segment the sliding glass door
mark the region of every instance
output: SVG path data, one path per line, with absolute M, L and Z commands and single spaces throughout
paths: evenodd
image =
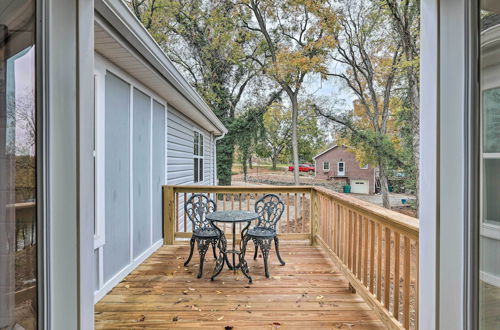
M 37 164 L 36 158 L 37 142 L 37 112 L 35 90 L 35 0 L 2 0 L 0 4 L 0 328 L 37 329 L 38 308 L 37 295 L 38 286 L 37 253 Z

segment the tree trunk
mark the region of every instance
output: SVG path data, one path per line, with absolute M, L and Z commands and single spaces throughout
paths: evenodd
M 248 163 L 249 169 L 253 169 L 252 160 L 252 155 L 251 153 L 248 157 Z
M 231 181 L 233 160 L 234 148 L 234 144 L 233 140 L 231 136 L 226 135 L 224 139 L 218 141 L 216 146 L 217 150 L 217 174 L 219 181 L 219 185 L 227 186 L 231 185 Z
M 388 180 L 385 168 L 385 166 L 381 160 L 379 159 L 378 163 L 379 173 L 379 177 L 381 189 L 382 199 L 383 205 L 384 207 L 389 209 L 391 208 L 389 196 L 388 184 Z
M 244 177 L 244 182 L 247 182 L 248 171 L 247 162 L 248 156 L 247 158 L 245 154 L 242 158 L 242 166 Z
M 271 156 L 272 164 L 272 170 L 276 170 L 277 168 L 277 155 L 275 156 Z
M 294 178 L 294 185 L 300 185 L 299 178 L 299 168 L 298 145 L 298 134 L 297 130 L 298 112 L 298 105 L 297 94 L 291 94 L 290 97 L 292 105 L 292 144 L 293 164 L 294 168 L 293 172 Z

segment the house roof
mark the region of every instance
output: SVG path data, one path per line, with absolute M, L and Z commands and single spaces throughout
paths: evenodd
M 337 147 L 339 146 L 337 145 L 336 145 L 329 147 L 329 148 L 313 157 L 313 159 L 315 159 L 330 151 L 331 150 L 332 150 Z
M 227 129 L 203 99 L 177 69 L 158 44 L 124 2 L 120 0 L 95 0 L 95 50 L 131 75 L 166 100 L 170 104 L 203 128 L 216 135 L 222 135 L 227 133 Z

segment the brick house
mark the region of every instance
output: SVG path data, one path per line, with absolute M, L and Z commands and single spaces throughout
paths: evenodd
M 349 149 L 349 147 L 335 145 L 322 152 L 314 157 L 316 172 L 316 178 L 322 179 L 333 180 L 346 184 L 351 184 L 351 193 L 374 194 L 375 192 L 375 168 L 369 165 L 360 164 L 356 159 L 354 154 Z

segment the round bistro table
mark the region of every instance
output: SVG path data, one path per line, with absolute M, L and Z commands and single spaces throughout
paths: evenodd
M 212 281 L 219 275 L 223 268 L 225 263 L 227 263 L 228 268 L 235 271 L 239 268 L 250 283 L 252 283 L 252 279 L 249 274 L 248 266 L 244 258 L 244 254 L 241 250 L 241 242 L 239 251 L 236 248 L 236 223 L 241 223 L 246 222 L 247 224 L 241 232 L 241 236 L 242 240 L 252 221 L 258 219 L 259 215 L 256 213 L 251 211 L 233 210 L 227 211 L 218 211 L 207 214 L 206 217 L 219 232 L 222 239 L 218 242 L 220 253 L 218 258 L 217 258 L 213 274 L 211 278 Z M 215 223 L 228 223 L 232 224 L 232 249 L 227 251 L 227 242 L 222 230 Z M 228 260 L 227 254 L 232 254 L 232 266 Z M 238 264 L 236 264 L 236 254 L 239 257 Z

